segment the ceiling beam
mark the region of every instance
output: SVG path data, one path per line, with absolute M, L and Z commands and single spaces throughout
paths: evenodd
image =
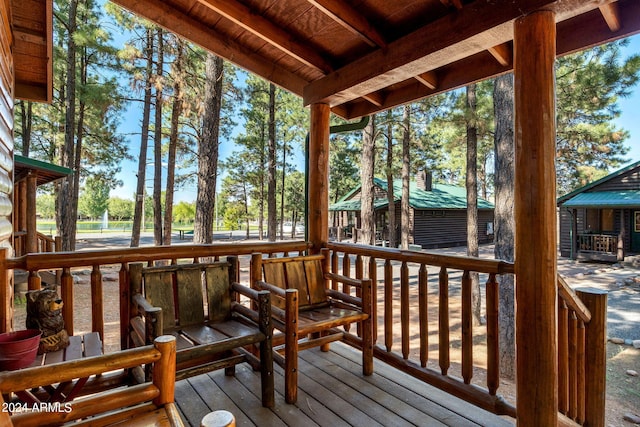
M 452 16 L 446 16 L 429 24 L 389 44 L 386 49 L 379 49 L 364 56 L 325 76 L 310 83 L 304 90 L 303 100 L 305 105 L 321 102 L 334 106 L 350 101 L 397 83 L 456 61 L 468 56 L 512 40 L 513 34 L 513 21 L 519 17 L 544 7 L 553 8 L 558 6 L 558 20 L 572 17 L 567 15 L 583 10 L 597 9 L 599 0 L 561 0 L 557 2 L 549 0 L 526 0 L 515 2 L 511 0 L 496 0 L 492 2 L 474 2 L 467 5 Z
M 599 9 L 603 16 L 608 26 L 612 32 L 618 31 L 621 27 L 621 18 L 619 14 L 618 2 L 610 3 L 600 6 Z
M 112 2 L 118 4 L 136 14 L 143 17 L 188 40 L 245 69 L 250 70 L 254 73 L 295 94 L 300 95 L 307 81 L 241 45 L 233 40 L 170 6 L 163 2 L 154 0 L 112 0 Z
M 435 90 L 438 84 L 437 72 L 433 71 L 428 71 L 430 72 L 423 73 L 415 77 L 415 79 L 428 88 L 432 90 Z
M 488 50 L 497 61 L 503 66 L 507 66 L 512 64 L 513 60 L 513 54 L 512 47 L 511 43 L 507 42 L 490 48 Z
M 363 96 L 363 98 L 369 102 L 377 107 L 381 107 L 384 103 L 384 96 L 379 92 L 374 92 Z
M 447 65 L 436 70 L 438 79 L 436 88 L 431 88 L 417 83 L 401 84 L 395 90 L 391 88 L 385 89 L 384 105 L 376 107 L 367 102 L 356 100 L 331 108 L 334 113 L 346 119 L 352 119 L 371 114 L 464 86 L 470 82 L 479 81 L 512 71 L 512 62 L 505 66 L 491 59 L 487 50 L 468 58 Z M 640 2 L 636 0 L 619 0 L 619 6 L 622 26 L 624 32 L 612 33 L 602 17 L 598 8 L 577 17 L 557 23 L 557 55 L 562 56 L 590 47 L 609 42 L 635 34 L 640 33 L 640 20 L 634 18 L 640 15 Z
M 207 7 L 271 45 L 306 65 L 312 67 L 325 74 L 332 71 L 334 68 L 327 60 L 317 53 L 317 49 L 313 47 L 299 42 L 294 35 L 288 33 L 270 21 L 255 13 L 245 5 L 233 0 L 196 0 L 201 4 Z
M 306 0 L 332 19 L 354 34 L 360 37 L 372 47 L 386 47 L 387 43 L 383 35 L 364 18 L 362 14 L 342 0 Z

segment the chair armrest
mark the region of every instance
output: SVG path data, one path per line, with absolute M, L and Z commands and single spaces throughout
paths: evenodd
M 256 302 L 256 306 L 257 310 L 253 310 L 246 306 L 239 303 L 232 303 L 232 310 L 233 310 L 248 318 L 259 325 L 262 332 L 270 332 L 266 335 L 271 335 L 271 307 L 270 292 L 266 290 L 259 291 L 255 290 L 236 282 L 235 282 L 230 285 L 232 290 L 241 294 Z
M 345 303 L 353 305 L 358 307 L 362 307 L 362 298 L 357 297 L 338 291 L 331 289 L 326 289 L 326 293 L 330 298 L 341 301 Z
M 144 297 L 144 296 L 136 292 L 132 297 L 133 304 L 136 306 L 143 316 L 148 312 L 154 312 L 157 310 L 161 310 L 161 308 L 155 307 L 150 304 Z
M 153 306 L 140 294 L 133 294 L 132 299 L 133 303 L 137 306 L 138 311 L 145 321 L 145 330 L 144 337 L 145 344 L 150 344 L 158 337 L 162 335 L 164 330 L 163 323 L 162 308 Z
M 334 273 L 329 272 L 324 274 L 325 279 L 339 282 L 347 285 L 352 286 L 359 288 L 362 288 L 363 284 L 363 279 L 356 279 L 352 278 L 342 275 Z
M 266 290 L 283 299 L 286 297 L 286 290 L 278 287 L 266 282 L 262 281 L 258 281 L 257 283 L 256 281 L 257 286 L 264 290 Z

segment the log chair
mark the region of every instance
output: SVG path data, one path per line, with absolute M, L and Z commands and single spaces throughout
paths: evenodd
M 272 311 L 274 328 L 283 333 L 274 335 L 274 359 L 285 370 L 285 400 L 289 403 L 296 403 L 297 396 L 298 351 L 318 346 L 324 351 L 328 351 L 330 342 L 341 340 L 362 349 L 363 375 L 371 375 L 373 371 L 372 311 L 371 279 L 354 279 L 329 272 L 329 250 L 323 249 L 320 255 L 273 258 L 263 258 L 261 253 L 253 253 L 251 264 L 252 286 L 257 289 L 269 290 L 272 294 Z M 344 288 L 353 287 L 357 289 L 357 297 L 337 290 L 338 283 L 343 284 Z M 349 332 L 349 326 L 353 323 L 358 323 L 358 335 Z M 331 280 L 335 286 L 330 289 L 328 285 Z
M 230 262 L 185 264 L 142 268 L 141 264 L 130 264 L 130 279 L 132 300 L 130 330 L 131 344 L 135 346 L 145 345 L 159 335 L 168 334 L 177 338 L 177 380 L 218 369 L 225 368 L 226 375 L 234 375 L 236 363 L 249 362 L 255 370 L 261 370 L 262 394 L 262 404 L 266 407 L 274 407 L 274 389 L 270 293 L 266 291 L 259 292 L 235 282 L 237 267 L 237 259 L 229 257 Z M 253 310 L 240 302 L 240 296 L 254 302 L 258 311 Z M 259 358 L 257 354 L 256 345 L 259 345 Z M 150 375 L 148 368 L 146 378 Z

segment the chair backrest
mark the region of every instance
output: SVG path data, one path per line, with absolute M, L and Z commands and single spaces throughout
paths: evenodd
M 308 256 L 303 256 L 276 258 L 266 258 L 262 260 L 262 268 L 265 282 L 284 289 L 298 289 L 298 304 L 301 309 L 307 306 L 315 306 L 327 303 L 326 288 L 322 265 L 324 259 L 324 255 L 310 255 Z M 284 308 L 284 302 L 276 298 L 271 300 L 275 305 Z
M 179 326 L 183 327 L 198 324 L 202 324 L 207 320 L 215 322 L 229 318 L 231 307 L 230 278 L 229 262 L 224 262 L 150 267 L 142 269 L 142 290 L 143 294 L 150 304 L 162 309 L 163 322 L 164 328 L 168 330 Z M 207 305 L 205 310 L 205 300 Z

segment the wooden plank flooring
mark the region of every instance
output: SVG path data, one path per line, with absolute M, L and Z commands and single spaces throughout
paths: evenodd
M 210 411 L 224 409 L 234 413 L 238 426 L 414 426 L 486 426 L 497 427 L 514 425 L 513 421 L 496 416 L 458 399 L 407 375 L 377 360 L 374 361 L 374 375 L 367 377 L 362 376 L 360 353 L 341 343 L 333 343 L 331 352 L 323 353 L 316 349 L 300 352 L 298 402 L 294 405 L 286 404 L 283 397 L 284 381 L 281 368 L 275 365 L 276 404 L 273 409 L 262 408 L 260 401 L 260 372 L 253 372 L 247 364 L 237 365 L 235 377 L 225 377 L 222 370 L 180 381 L 176 385 L 176 401 L 183 418 L 188 425 L 199 426 L 200 420 Z

